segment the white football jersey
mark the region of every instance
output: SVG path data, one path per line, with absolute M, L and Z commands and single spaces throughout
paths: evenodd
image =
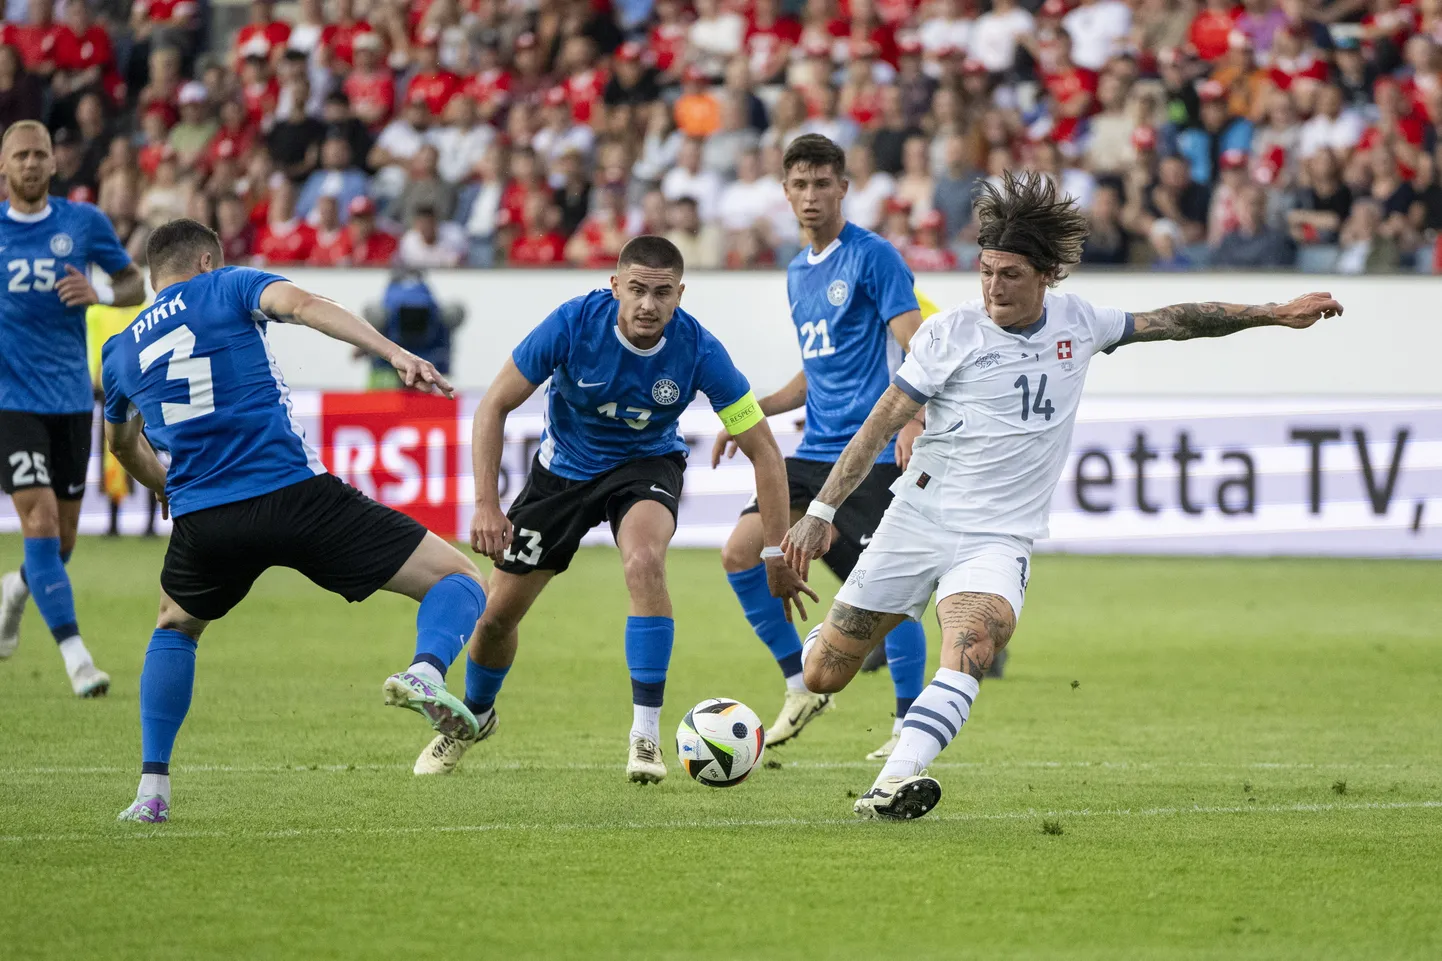
M 891 488 L 896 498 L 914 506 L 938 526 L 955 532 L 1007 534 L 1034 539 L 1046 536 L 1050 501 L 1068 456 L 1075 415 L 1092 355 L 1119 344 L 1133 330 L 1132 316 L 1120 309 L 1096 307 L 1076 295 L 1047 293 L 1042 319 L 1024 328 L 1003 329 L 990 320 L 980 299 L 932 316 L 920 326 L 892 383 L 926 406 L 926 430 L 917 440 L 909 467 Z

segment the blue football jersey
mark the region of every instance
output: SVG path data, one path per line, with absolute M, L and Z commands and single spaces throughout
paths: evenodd
M 87 274 L 92 263 L 113 275 L 131 264 L 108 219 L 93 205 L 50 196 L 46 209 L 35 215 L 15 212 L 7 201 L 0 205 L 0 263 L 6 270 L 6 291 L 0 299 L 0 409 L 47 414 L 81 413 L 93 410 L 94 399 L 87 358 L 85 306 L 65 307 L 54 288 L 66 275 L 67 265 Z
M 164 288 L 128 328 L 111 337 L 102 348 L 102 369 L 106 421 L 119 424 L 138 414 L 144 418 L 147 435 L 171 453 L 166 490 L 173 516 L 259 496 L 326 472 L 293 414 L 289 392 L 265 336 L 267 317 L 259 310 L 260 294 L 270 284 L 285 279 L 253 268 L 227 267 Z
M 677 308 L 657 345 L 644 351 L 627 342 L 617 325 L 618 303 L 609 289 L 599 289 L 559 306 L 514 349 L 512 359 L 523 376 L 534 385 L 550 380 L 545 428 L 538 456 L 542 466 L 564 479 L 587 480 L 637 459 L 688 451 L 677 432 L 676 420 L 699 391 L 718 412 L 749 395 L 750 387 L 720 342 L 689 314 Z
M 848 222 L 835 241 L 819 254 L 806 247 L 788 266 L 787 287 L 792 319 L 798 334 L 807 381 L 806 418 L 803 438 L 795 457 L 834 463 L 870 413 L 904 356 L 887 325 L 894 317 L 919 308 L 911 272 L 894 246 L 879 236 Z M 894 463 L 894 444 L 889 444 L 877 462 Z

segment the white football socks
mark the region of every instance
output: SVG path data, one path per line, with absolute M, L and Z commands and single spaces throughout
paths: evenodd
M 82 668 L 94 663 L 90 653 L 78 634 L 58 643 L 58 648 L 63 659 L 67 673 L 72 677 Z
M 902 733 L 905 717 L 897 717 L 894 719 L 892 733 L 894 736 Z
M 660 741 L 660 730 L 659 723 L 661 708 L 633 704 L 633 722 L 630 734 L 630 739 L 645 738 L 659 745 Z
M 436 686 L 445 688 L 445 679 L 438 670 L 431 663 L 419 661 L 412 664 L 407 668 L 407 672 L 420 678 Z
M 788 691 L 805 692 L 807 691 L 804 681 L 804 673 L 798 673 L 786 677 L 785 682 Z
M 879 787 L 887 777 L 908 777 L 918 774 L 929 766 L 946 746 L 955 738 L 968 718 L 971 706 L 979 691 L 979 681 L 970 674 L 941 667 L 907 713 L 897 746 L 885 764 L 874 785 Z
M 142 774 L 137 792 L 137 799 L 153 796 L 159 796 L 169 805 L 171 797 L 171 791 L 169 775 L 157 774 Z

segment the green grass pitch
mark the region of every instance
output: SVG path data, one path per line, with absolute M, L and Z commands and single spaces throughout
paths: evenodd
M 201 640 L 194 704 L 175 753 L 175 820 L 157 829 L 114 823 L 138 775 L 137 680 L 154 613 L 163 542 L 84 540 L 71 563 L 82 628 L 115 687 L 104 701 L 76 702 L 33 605 L 17 656 L 0 664 L 0 957 L 20 959 L 721 958 L 754 959 L 1442 959 L 1442 565 L 1431 563 L 1174 560 L 1040 556 L 1006 680 L 986 682 L 967 729 L 934 769 L 947 793 L 934 814 L 912 824 L 856 823 L 849 808 L 876 771 L 862 756 L 886 736 L 892 695 L 886 674 L 858 678 L 837 707 L 737 789 L 704 789 L 676 768 L 658 788 L 626 784 L 622 771 L 630 710 L 620 631 L 627 605 L 614 551 L 585 550 L 523 625 L 521 654 L 500 700 L 500 730 L 450 778 L 414 779 L 409 767 L 430 734 L 418 717 L 381 706 L 381 680 L 408 662 L 415 605 L 390 596 L 351 606 L 284 570 L 265 575 L 246 603 Z M 740 698 L 769 721 L 780 703 L 780 675 L 741 617 L 713 551 L 674 551 L 669 564 L 679 626 L 662 732 L 672 731 L 687 707 L 708 695 Z M 21 544 L 0 537 L 0 564 L 15 566 Z

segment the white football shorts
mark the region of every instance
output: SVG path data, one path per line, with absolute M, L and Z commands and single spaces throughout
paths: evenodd
M 1019 622 L 1030 571 L 1032 540 L 1007 534 L 961 533 L 942 529 L 911 506 L 897 499 L 891 504 L 847 581 L 836 595 L 836 601 L 867 611 L 905 614 L 919 621 L 933 593 L 939 600 L 954 594 L 971 592 L 996 594 L 1008 600 Z

